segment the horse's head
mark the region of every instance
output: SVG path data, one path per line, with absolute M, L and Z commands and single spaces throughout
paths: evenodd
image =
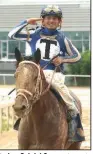
M 45 79 L 43 75 L 43 71 L 42 73 L 39 63 L 40 59 L 40 53 L 39 48 L 35 53 L 34 58 L 31 59 L 34 61 L 23 60 L 23 59 L 20 53 L 17 48 L 17 54 L 15 51 L 15 56 L 17 60 L 17 64 L 18 66 L 15 73 L 16 85 L 16 95 L 15 104 L 13 106 L 15 112 L 17 116 L 22 117 L 28 113 L 31 109 L 33 104 L 38 100 L 41 94 L 43 89 L 42 88 L 42 79 Z

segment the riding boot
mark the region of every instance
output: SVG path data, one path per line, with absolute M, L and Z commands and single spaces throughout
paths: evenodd
M 68 127 L 68 141 L 71 142 L 80 142 L 85 141 L 85 138 L 83 128 L 82 126 L 80 117 L 79 113 L 75 114 L 74 115 L 72 111 L 68 111 L 67 115 Z

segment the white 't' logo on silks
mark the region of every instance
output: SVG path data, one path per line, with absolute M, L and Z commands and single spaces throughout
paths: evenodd
M 36 43 L 36 49 L 39 48 L 41 52 L 41 59 L 51 59 L 55 56 L 60 53 L 60 48 L 59 44 L 57 40 L 56 40 L 42 39 L 39 39 Z

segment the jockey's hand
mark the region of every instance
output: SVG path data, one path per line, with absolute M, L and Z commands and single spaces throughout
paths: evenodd
M 42 21 L 42 18 L 30 18 L 26 20 L 28 21 L 27 22 L 30 24 L 36 25 L 37 20 L 38 21 Z
M 65 61 L 63 59 L 62 57 L 58 57 L 56 58 L 51 62 L 56 66 L 58 66 Z

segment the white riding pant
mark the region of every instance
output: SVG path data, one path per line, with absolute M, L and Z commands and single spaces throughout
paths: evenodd
M 67 87 L 64 83 L 65 79 L 65 76 L 60 72 L 55 72 L 54 77 L 53 74 L 54 71 L 52 70 L 43 70 L 45 76 L 47 81 L 48 81 L 49 84 L 51 81 L 51 79 L 52 77 L 53 76 L 52 82 L 51 84 L 52 84 L 59 89 L 57 90 L 60 91 L 60 95 L 61 94 L 63 99 L 65 102 L 67 106 L 68 110 L 72 111 L 76 113 L 80 113 L 79 112 L 76 106 L 75 106 L 73 97 L 71 96 Z

